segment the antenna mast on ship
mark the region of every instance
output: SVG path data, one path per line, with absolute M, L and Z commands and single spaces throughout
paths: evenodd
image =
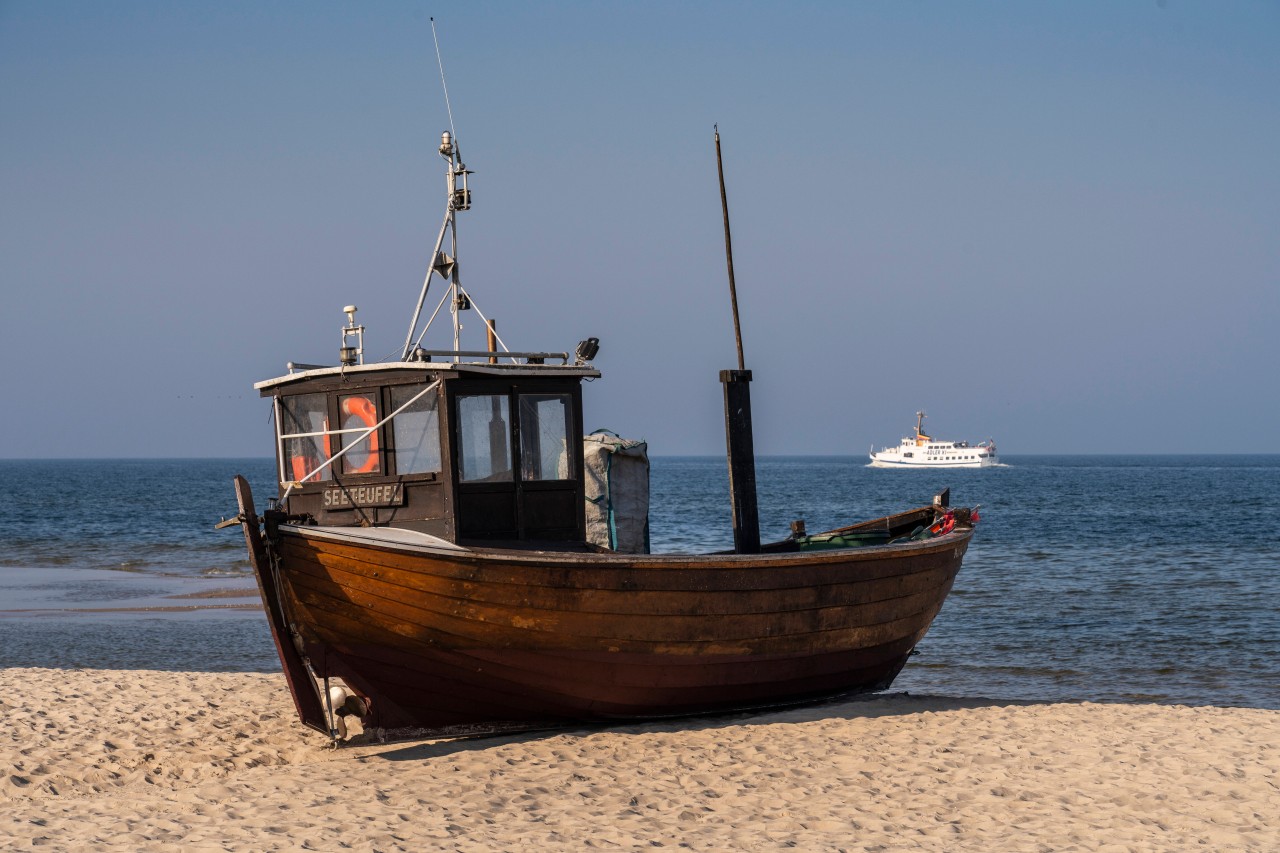
M 460 350 L 460 325 L 459 313 L 472 307 L 469 296 L 460 284 L 457 260 L 458 251 L 456 213 L 471 208 L 471 198 L 467 176 L 471 173 L 462 161 L 445 80 L 444 70 L 433 18 L 430 19 L 451 130 L 442 133 L 439 153 L 446 162 L 447 210 L 432 255 L 431 266 L 426 275 L 412 318 L 400 360 L 409 360 L 417 346 L 414 337 L 433 275 L 438 274 L 449 282 L 449 289 L 427 322 L 417 340 L 423 337 L 446 300 L 451 297 L 451 310 L 453 321 L 453 351 Z M 452 255 L 441 250 L 446 234 L 450 235 Z

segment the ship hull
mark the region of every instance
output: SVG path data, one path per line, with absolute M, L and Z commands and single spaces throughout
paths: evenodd
M 887 468 L 935 469 L 939 468 L 962 469 L 969 469 L 993 467 L 999 464 L 997 457 L 990 457 L 974 461 L 926 460 L 916 461 L 907 461 L 897 458 L 887 458 L 873 453 L 870 458 L 870 467 Z
M 277 643 L 300 650 L 316 677 L 340 678 L 369 704 L 365 726 L 434 728 L 633 719 L 714 712 L 806 701 L 835 694 L 882 689 L 889 685 L 932 623 L 954 581 L 973 530 L 967 527 L 938 538 L 877 547 L 751 555 L 669 556 L 426 548 L 355 543 L 297 526 L 268 524 L 267 549 L 255 565 L 264 589 L 278 590 L 278 612 L 272 622 L 293 634 Z M 304 717 L 304 722 L 326 731 L 324 721 Z

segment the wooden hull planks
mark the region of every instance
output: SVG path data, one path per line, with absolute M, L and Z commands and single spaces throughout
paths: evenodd
M 316 675 L 340 678 L 371 702 L 366 724 L 394 728 L 649 718 L 766 706 L 888 687 L 936 616 L 959 569 L 973 529 L 965 527 L 943 537 L 882 547 L 747 555 L 665 556 L 478 550 L 446 555 L 340 542 L 307 533 L 307 528 L 282 524 L 272 542 L 280 577 L 282 620 L 294 626 Z

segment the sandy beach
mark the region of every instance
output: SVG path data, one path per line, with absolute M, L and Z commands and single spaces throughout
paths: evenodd
M 365 743 L 330 750 L 327 739 L 298 725 L 281 676 L 269 674 L 0 669 L 4 778 L 0 786 L 0 848 L 72 850 L 515 850 L 519 849 L 868 850 L 1277 850 L 1280 840 L 1280 711 L 1182 706 L 1012 703 L 897 694 L 768 713 L 467 739 Z

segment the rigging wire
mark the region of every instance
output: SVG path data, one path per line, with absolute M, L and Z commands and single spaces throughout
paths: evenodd
M 490 319 L 486 317 L 469 293 L 463 290 L 463 292 L 471 303 L 472 307 L 487 327 Z M 492 331 L 495 339 L 505 352 L 510 352 L 509 348 L 498 334 L 495 327 Z M 512 363 L 518 363 L 516 358 L 512 358 Z
M 449 290 L 444 295 L 414 343 L 415 347 L 420 346 L 421 342 L 436 316 L 443 306 L 447 298 L 452 295 Z M 489 319 L 482 311 L 472 295 L 463 288 L 459 288 L 470 302 L 472 308 L 486 325 Z M 495 329 L 494 336 L 504 352 L 510 352 L 509 348 Z M 512 358 L 512 363 L 518 363 L 516 358 Z
M 420 346 L 425 335 L 430 328 L 435 318 L 445 303 L 452 295 L 452 289 L 446 289 L 446 290 L 436 308 L 433 312 L 414 343 L 415 347 Z

